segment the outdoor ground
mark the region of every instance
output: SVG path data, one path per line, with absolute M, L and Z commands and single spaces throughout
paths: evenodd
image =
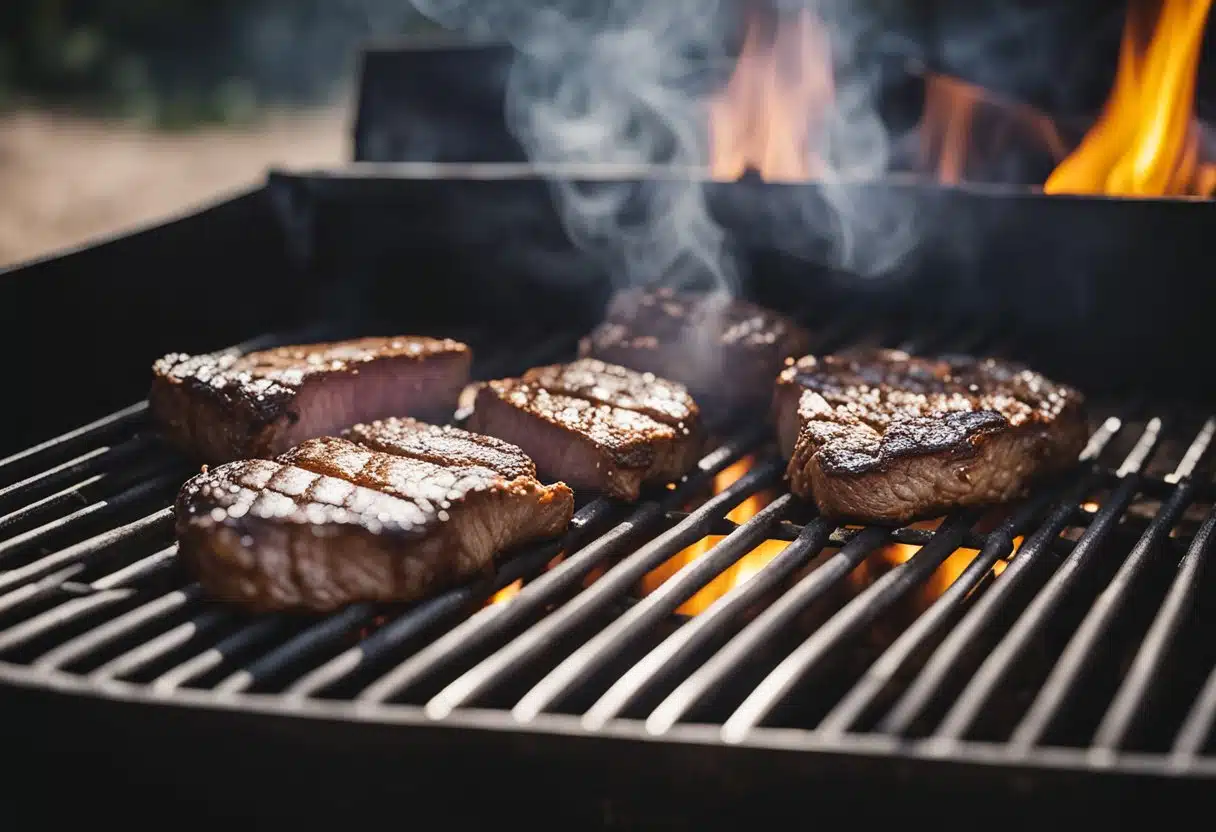
M 208 128 L 179 132 L 150 131 L 123 124 L 35 112 L 0 115 L 0 268 L 168 216 L 263 178 L 269 166 L 280 164 L 290 167 L 336 164 L 348 157 L 348 113 L 342 106 L 313 112 L 271 116 L 255 126 L 243 128 Z

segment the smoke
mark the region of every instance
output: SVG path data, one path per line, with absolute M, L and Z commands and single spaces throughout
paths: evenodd
M 895 10 L 890 5 L 857 3 L 849 0 L 824 0 L 807 4 L 828 28 L 835 70 L 834 101 L 822 152 L 827 168 L 812 191 L 800 187 L 768 195 L 765 227 L 770 233 L 769 244 L 805 259 L 861 277 L 881 277 L 894 273 L 913 252 L 921 238 L 925 217 L 919 214 L 912 193 L 897 187 L 869 187 L 891 171 L 897 147 L 917 132 L 893 133 L 879 110 L 890 68 L 901 74 L 906 72 L 908 63 L 920 57 L 916 44 L 901 34 Z
M 420 12 L 443 26 L 475 37 L 508 41 L 519 54 L 508 76 L 506 108 L 509 126 L 534 163 L 547 166 L 595 165 L 606 171 L 593 182 L 557 175 L 550 179 L 565 229 L 575 244 L 597 259 L 618 284 L 637 285 L 660 283 L 678 288 L 694 284 L 735 291 L 743 277 L 735 239 L 714 219 L 704 176 L 709 155 L 705 97 L 725 80 L 735 62 L 730 34 L 740 7 L 736 0 L 546 0 L 411 0 Z M 731 214 L 785 250 L 825 266 L 867 276 L 883 275 L 898 266 L 915 244 L 914 215 L 907 204 L 855 186 L 858 181 L 876 178 L 889 168 L 892 145 L 878 111 L 879 75 L 864 66 L 862 51 L 880 46 L 873 24 L 853 4 L 806 1 L 829 27 L 836 70 L 835 106 L 824 150 L 829 169 L 814 186 L 728 190 L 729 198 L 746 201 L 731 207 Z M 630 176 L 631 169 L 667 166 L 667 175 Z

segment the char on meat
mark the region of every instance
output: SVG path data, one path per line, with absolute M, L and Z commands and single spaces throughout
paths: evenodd
M 343 433 L 344 437 L 371 449 L 387 453 L 418 458 L 435 464 L 451 466 L 478 466 L 491 469 L 508 478 L 536 476 L 535 463 L 519 447 L 491 436 L 466 431 L 455 427 L 434 425 L 411 418 L 393 418 L 356 425 Z
M 156 362 L 150 398 L 151 411 L 169 440 L 200 461 L 214 464 L 239 458 L 272 457 L 309 438 L 330 435 L 357 422 L 406 415 L 442 421 L 450 418 L 462 389 L 468 382 L 472 354 L 467 346 L 453 340 L 401 336 L 278 348 L 241 355 L 233 352 L 202 355 L 170 354 Z
M 183 487 L 175 504 L 180 554 L 210 595 L 258 610 L 304 609 L 324 612 L 353 602 L 408 602 L 461 582 L 491 568 L 495 554 L 521 544 L 557 536 L 565 530 L 573 513 L 573 493 L 565 484 L 544 485 L 531 476 L 531 463 L 520 449 L 455 429 L 434 431 L 418 422 L 399 423 L 381 432 L 369 424 L 350 431 L 368 445 L 333 437 L 311 439 L 274 460 L 245 460 L 228 463 L 196 476 Z M 393 447 L 392 454 L 373 447 Z
M 920 358 L 895 350 L 863 349 L 821 358 L 806 356 L 787 368 L 778 379 L 773 408 L 780 445 L 789 463 L 787 474 L 792 492 L 814 500 L 823 515 L 877 522 L 905 522 L 920 517 L 939 515 L 957 507 L 998 503 L 1022 496 L 1033 481 L 1075 465 L 1087 439 L 1087 422 L 1082 395 L 1023 366 L 999 360 L 964 357 Z
M 644 484 L 665 483 L 680 478 L 697 463 L 704 440 L 698 407 L 683 385 L 593 359 L 581 359 L 570 364 L 532 368 L 520 378 L 491 381 L 480 387 L 468 427 L 523 447 L 542 472 L 570 483 L 576 489 L 587 488 L 630 502 L 637 499 Z
M 617 294 L 610 304 L 604 321 L 580 343 L 580 354 L 680 382 L 707 413 L 721 415 L 737 409 L 763 410 L 771 399 L 772 382 L 787 361 L 808 351 L 808 333 L 787 318 L 744 300 L 732 299 L 720 294 L 681 292 L 663 288 L 656 290 L 630 290 Z

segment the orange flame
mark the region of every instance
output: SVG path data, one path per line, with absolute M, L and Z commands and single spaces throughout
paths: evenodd
M 925 104 L 918 131 L 922 169 L 933 172 L 940 183 L 954 185 L 965 180 L 974 155 L 982 143 L 987 153 L 997 153 L 1007 135 L 1016 131 L 1044 149 L 1057 162 L 1066 156 L 1067 150 L 1063 139 L 1053 122 L 1046 116 L 1030 107 L 1002 99 L 980 87 L 952 77 L 931 73 L 925 76 Z M 979 141 L 981 132 L 988 141 Z
M 971 126 L 976 106 L 983 92 L 978 87 L 944 76 L 933 75 L 927 81 L 925 106 L 920 133 L 923 161 L 927 167 L 935 155 L 938 180 L 946 184 L 958 184 L 961 180 L 965 164 Z M 933 145 L 941 145 L 935 154 Z
M 751 578 L 789 544 L 785 541 L 766 540 L 722 572 L 679 607 L 675 612 L 685 615 L 696 615 L 704 611 L 719 598 Z M 680 569 L 708 552 L 724 538 L 719 535 L 710 535 L 691 545 L 645 576 L 642 582 L 642 593 L 652 592 Z M 738 524 L 744 523 L 765 507 L 773 498 L 773 494 L 763 492 L 750 496 L 727 514 L 727 518 Z M 745 457 L 721 472 L 713 480 L 713 494 L 719 494 L 744 475 L 754 464 L 753 457 Z
M 922 598 L 929 603 L 946 592 L 971 564 L 979 553 L 978 549 L 960 548 L 950 555 L 935 571 L 922 588 Z M 1023 536 L 1018 536 L 1013 539 L 1013 546 L 1010 553 L 1004 559 L 996 561 L 992 569 L 993 577 L 999 576 L 1004 570 L 1009 561 L 1017 552 L 1023 540 Z
M 959 548 L 942 562 L 919 589 L 918 595 L 921 605 L 926 607 L 947 591 L 971 564 L 978 555 L 980 550 L 969 548 Z M 891 542 L 875 553 L 875 561 L 892 567 L 907 562 L 920 550 L 919 546 Z M 995 563 L 992 570 L 993 576 L 999 576 L 1022 544 L 1023 536 L 1016 536 L 1010 554 Z M 915 522 L 910 527 L 931 530 L 935 529 L 942 523 L 944 518 L 937 518 L 932 520 Z M 869 582 L 872 576 L 866 569 L 854 579 L 854 585 L 859 588 Z
M 1211 0 L 1163 0 L 1156 9 L 1153 4 L 1133 3 L 1127 15 L 1114 85 L 1101 117 L 1074 152 L 1059 165 L 1045 184 L 1046 193 L 1103 194 L 1122 196 L 1210 196 L 1216 187 L 1216 167 L 1201 163 L 1198 126 L 1193 113 L 1199 57 Z
M 486 601 L 484 606 L 489 606 L 505 602 L 517 595 L 523 587 L 523 579 L 519 579 L 499 590 Z M 550 570 L 562 562 L 565 556 L 564 552 L 558 554 L 545 564 L 545 570 Z M 590 582 L 599 575 L 594 573 L 587 580 L 585 585 L 590 585 Z
M 486 603 L 487 606 L 502 603 L 517 595 L 521 591 L 523 584 L 522 579 L 519 579 L 495 593 Z
M 754 15 L 750 18 L 741 53 L 727 86 L 709 104 L 710 172 L 715 180 L 734 181 L 753 168 L 765 181 L 805 181 L 824 172 L 823 160 L 813 152 L 813 139 L 819 135 L 834 98 L 831 54 L 824 26 L 805 8 L 790 26 L 778 26 L 770 41 L 762 38 L 762 21 Z

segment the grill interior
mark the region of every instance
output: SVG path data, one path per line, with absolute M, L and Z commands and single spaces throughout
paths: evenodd
M 725 515 L 752 494 L 780 488 L 782 466 L 763 424 L 729 430 L 690 478 L 631 507 L 584 499 L 565 539 L 504 558 L 496 575 L 404 609 L 359 604 L 332 616 L 246 615 L 207 600 L 175 561 L 170 501 L 190 468 L 158 444 L 142 403 L 0 461 L 0 681 L 140 703 L 155 702 L 396 726 L 449 726 L 564 736 L 565 741 L 602 737 L 661 740 L 727 749 L 766 749 L 983 765 L 984 770 L 1099 772 L 1198 781 L 1215 776 L 1216 648 L 1212 641 L 1213 584 L 1203 578 L 1216 527 L 1209 451 L 1216 420 L 1188 407 L 1156 408 L 1133 402 L 1097 406 L 1085 463 L 1076 474 L 1003 511 L 958 513 L 933 524 L 894 529 L 832 526 L 784 491 L 741 525 Z M 876 335 L 843 326 L 820 331 L 817 352 L 871 340 L 916 351 L 963 350 L 1001 355 L 1007 345 L 986 334 Z M 527 350 L 472 340 L 480 379 L 571 356 L 576 333 L 533 339 Z M 765 539 L 790 541 L 764 568 L 694 617 L 675 614 L 681 604 Z M 639 589 L 643 577 L 709 533 L 726 537 L 647 594 Z M 716 495 L 708 488 L 714 476 L 747 455 L 755 461 L 746 473 Z M 501 604 L 486 602 L 519 579 L 523 589 Z M 897 563 L 886 555 L 896 543 L 906 547 Z M 298 340 L 298 334 L 243 346 Z

